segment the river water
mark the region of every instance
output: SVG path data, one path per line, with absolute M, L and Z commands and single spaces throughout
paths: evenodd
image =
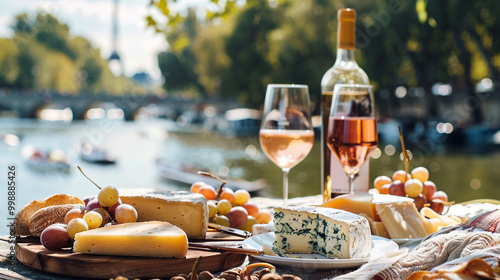
M 267 159 L 260 148 L 258 137 L 234 137 L 204 130 L 203 128 L 181 127 L 171 121 L 159 119 L 131 122 L 102 120 L 96 121 L 77 121 L 70 124 L 43 122 L 33 120 L 5 118 L 0 120 L 0 134 L 11 133 L 20 136 L 20 144 L 14 148 L 0 143 L 0 179 L 2 203 L 0 203 L 0 235 L 8 233 L 7 191 L 8 167 L 14 165 L 16 169 L 16 211 L 32 200 L 44 198 L 55 193 L 66 193 L 81 197 L 97 193 L 98 189 L 80 174 L 76 167 L 80 165 L 87 175 L 100 185 L 112 185 L 119 188 L 156 188 L 172 190 L 188 190 L 189 186 L 184 184 L 162 178 L 156 164 L 157 159 L 164 159 L 175 165 L 189 164 L 200 170 L 207 170 L 216 175 L 242 178 L 247 180 L 266 179 L 269 185 L 257 195 L 272 197 L 280 197 L 282 193 L 282 174 L 280 169 Z M 500 153 L 496 152 L 476 155 L 463 152 L 441 153 L 427 150 L 424 154 L 416 149 L 412 167 L 425 166 L 431 171 L 430 179 L 435 182 L 439 190 L 447 192 L 451 200 L 459 202 L 480 198 L 500 199 L 500 173 L 497 168 L 500 164 Z M 317 140 L 308 158 L 291 170 L 289 178 L 290 186 L 289 197 L 296 197 L 320 194 L 320 162 L 319 142 Z M 21 156 L 23 148 L 29 145 L 44 149 L 62 149 L 68 156 L 71 166 L 70 172 L 65 173 L 49 172 L 41 172 L 30 169 Z M 116 165 L 97 165 L 81 161 L 75 152 L 83 139 L 107 148 L 118 160 Z M 392 146 L 382 146 L 380 156 L 371 160 L 370 171 L 371 182 L 378 175 L 388 175 L 404 166 L 399 157 L 391 152 Z

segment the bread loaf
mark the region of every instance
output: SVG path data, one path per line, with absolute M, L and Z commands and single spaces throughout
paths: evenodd
M 65 217 L 67 212 L 76 207 L 83 207 L 83 205 L 75 204 L 66 204 L 62 205 L 56 205 L 50 206 L 40 209 L 32 215 L 29 221 L 29 230 L 31 235 L 37 237 L 41 234 L 44 229 L 53 224 L 60 223 L 64 223 Z
M 16 225 L 16 235 L 30 235 L 29 226 L 29 221 L 32 215 L 37 211 L 45 207 L 54 205 L 73 204 L 79 204 L 84 205 L 84 202 L 77 197 L 71 195 L 61 194 L 56 194 L 39 201 L 35 200 L 29 203 L 23 207 L 17 216 Z

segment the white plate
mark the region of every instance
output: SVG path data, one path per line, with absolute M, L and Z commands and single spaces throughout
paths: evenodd
M 370 257 L 353 259 L 333 259 L 317 254 L 289 254 L 295 257 L 284 257 L 265 255 L 252 255 L 257 259 L 271 263 L 276 265 L 280 265 L 302 270 L 328 269 L 335 268 L 345 268 L 358 267 L 370 260 L 370 258 L 379 256 L 384 253 L 392 251 L 398 250 L 399 246 L 393 241 L 377 236 L 372 236 L 372 247 L 370 253 Z M 245 248 L 262 250 L 263 245 L 267 245 L 272 248 L 275 236 L 273 232 L 256 235 L 244 240 L 243 244 Z
M 424 239 L 425 238 L 405 238 L 401 239 L 388 239 L 392 241 L 393 241 L 399 245 L 400 245 L 413 241 L 420 241 Z

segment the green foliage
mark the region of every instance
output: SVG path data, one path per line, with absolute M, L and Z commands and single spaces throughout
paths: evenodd
M 271 64 L 267 60 L 268 47 L 267 40 L 268 33 L 276 27 L 276 23 L 271 10 L 265 1 L 256 1 L 243 10 L 241 14 L 237 17 L 233 33 L 226 38 L 225 50 L 231 61 L 222 80 L 221 87 L 221 95 L 235 98 L 244 104 L 253 107 L 259 106 L 263 101 L 261 92 L 265 92 L 266 85 L 271 82 L 270 75 L 273 71 Z
M 176 20 L 160 31 L 165 32 L 173 52 L 180 55 L 182 48 L 188 49 L 194 60 L 179 60 L 172 62 L 183 64 L 174 66 L 187 72 L 192 67 L 198 76 L 193 85 L 201 86 L 211 96 L 223 96 L 235 98 L 250 107 L 259 107 L 263 102 L 266 83 L 303 83 L 309 86 L 313 104 L 319 102 L 320 82 L 323 73 L 334 63 L 336 42 L 336 13 L 339 8 L 350 7 L 357 10 L 357 61 L 367 73 L 377 92 L 383 89 L 392 93 L 397 86 L 420 87 L 425 91 L 426 116 L 434 117 L 439 113 L 438 98 L 431 93 L 431 87 L 437 83 L 450 83 L 458 91 L 475 98 L 474 84 L 489 76 L 494 82 L 500 82 L 500 35 L 499 17 L 500 7 L 494 0 L 478 1 L 458 1 L 452 0 L 436 1 L 416 0 L 398 1 L 376 0 L 372 1 L 352 0 L 307 0 L 301 1 L 277 0 L 248 0 L 242 5 L 235 1 L 213 1 L 206 9 L 205 23 L 196 26 L 196 32 L 190 34 L 188 21 Z M 482 120 L 479 106 L 471 111 L 471 120 L 478 122 Z M 391 95 L 388 100 L 378 100 L 378 104 L 387 103 L 389 108 L 400 100 Z M 162 1 L 163 8 L 175 5 L 175 0 Z M 174 19 L 170 9 L 166 21 Z M 186 87 L 185 80 L 180 80 L 181 87 Z M 158 30 L 156 19 L 153 25 Z M 177 82 L 173 78 L 169 84 Z
M 129 79 L 121 77 L 115 77 L 110 70 L 107 61 L 100 56 L 100 51 L 94 47 L 87 39 L 80 37 L 72 37 L 68 26 L 59 22 L 55 17 L 49 14 L 40 13 L 31 17 L 26 14 L 15 15 L 15 21 L 12 27 L 15 35 L 11 38 L 0 39 L 0 87 L 34 90 L 53 90 L 66 93 L 93 92 L 103 92 L 119 94 L 135 91 L 134 85 Z

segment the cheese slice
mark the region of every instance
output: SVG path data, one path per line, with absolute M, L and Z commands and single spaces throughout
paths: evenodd
M 343 210 L 351 212 L 357 214 L 363 214 L 369 217 L 374 221 L 381 221 L 377 214 L 374 203 L 372 204 L 373 195 L 368 193 L 358 193 L 354 194 L 348 194 L 340 195 L 324 203 L 319 206 L 334 208 Z
M 389 195 L 384 195 L 378 194 L 374 196 L 372 203 L 375 204 L 376 209 L 379 216 L 391 238 L 395 239 L 416 238 L 422 238 L 434 232 L 434 227 L 431 222 L 419 213 L 411 198 Z
M 286 252 L 297 253 L 317 253 L 332 258 L 338 258 L 343 259 L 368 257 L 371 249 L 371 237 L 370 226 L 367 219 L 363 217 L 343 210 L 321 207 L 308 206 L 306 207 L 288 207 L 282 208 L 278 207 L 274 208 L 275 239 L 273 246 Z
M 176 192 L 154 189 L 120 189 L 119 191 L 122 202 L 131 205 L 138 211 L 138 222 L 149 221 L 163 221 L 168 222 L 180 228 L 187 234 L 188 238 L 197 239 L 204 239 L 208 228 L 208 208 L 206 198 L 201 194 L 185 192 Z
M 112 255 L 129 256 L 152 257 L 183 258 L 186 256 L 188 249 L 188 240 L 186 234 L 179 228 L 167 222 L 138 222 L 134 223 L 119 224 L 111 226 L 94 229 L 82 232 L 76 234 L 73 246 L 73 251 L 76 252 L 89 254 Z

